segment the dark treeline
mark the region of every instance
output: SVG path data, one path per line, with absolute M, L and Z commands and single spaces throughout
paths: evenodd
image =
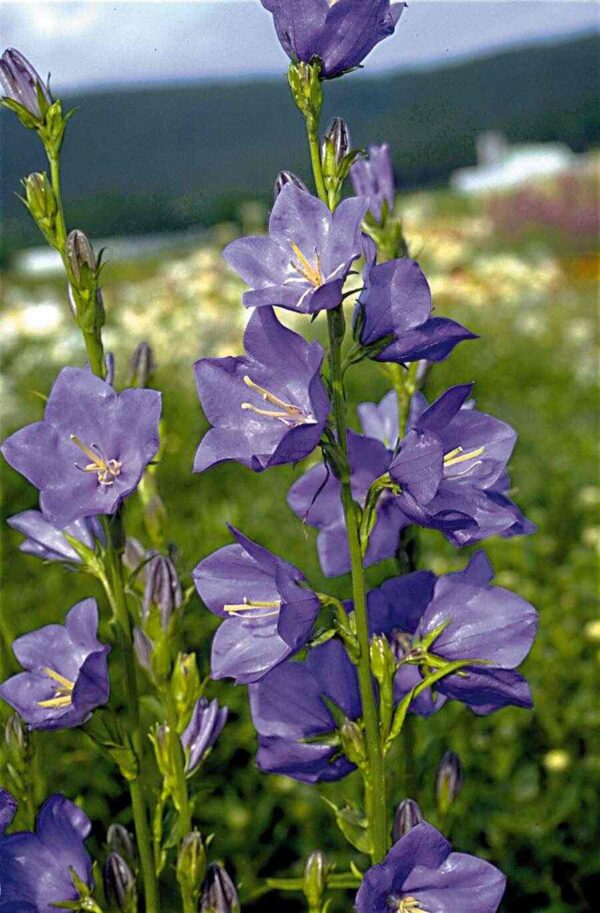
M 286 81 L 282 80 L 203 84 L 93 93 L 67 99 L 66 105 L 80 108 L 70 127 L 64 151 L 64 181 L 71 225 L 80 224 L 93 236 L 179 229 L 233 217 L 242 199 L 265 196 L 278 170 L 284 167 L 308 177 L 301 117 L 290 106 Z M 409 188 L 444 183 L 453 169 L 475 163 L 475 137 L 484 130 L 499 129 L 513 142 L 561 140 L 579 152 L 600 141 L 596 78 L 600 40 L 595 34 L 560 43 L 527 47 L 433 69 L 374 76 L 356 75 L 328 86 L 326 114 L 337 113 L 348 119 L 356 146 L 388 139 L 393 148 L 399 185 Z M 9 112 L 2 112 L 2 179 L 0 195 L 4 223 L 3 242 L 5 250 L 38 241 L 34 227 L 14 194 L 24 173 L 45 168 L 35 137 L 18 126 Z

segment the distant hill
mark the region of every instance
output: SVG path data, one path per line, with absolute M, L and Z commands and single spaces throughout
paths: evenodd
M 79 225 L 95 236 L 172 230 L 231 216 L 242 199 L 259 196 L 266 199 L 275 174 L 284 167 L 309 178 L 301 117 L 291 103 L 284 75 L 280 80 L 202 84 L 92 93 L 66 99 L 66 105 L 80 108 L 70 127 L 64 151 L 64 184 L 71 225 Z M 600 141 L 597 78 L 600 38 L 594 34 L 555 44 L 535 45 L 433 69 L 395 73 L 374 77 L 357 73 L 328 85 L 326 116 L 336 113 L 348 119 L 355 145 L 388 140 L 393 148 L 399 185 L 411 188 L 445 182 L 452 169 L 475 163 L 474 140 L 482 130 L 501 129 L 511 142 L 562 140 L 579 152 Z M 0 116 L 2 142 L 2 179 L 0 195 L 3 216 L 5 249 L 38 242 L 35 230 L 14 194 L 24 174 L 45 167 L 36 140 L 4 111 Z

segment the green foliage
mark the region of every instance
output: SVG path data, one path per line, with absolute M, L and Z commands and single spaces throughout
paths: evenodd
M 509 709 L 479 720 L 462 706 L 448 706 L 430 721 L 409 718 L 404 739 L 391 755 L 390 803 L 394 806 L 407 795 L 418 800 L 429 819 L 438 823 L 434 790 L 435 770 L 445 750 L 457 751 L 465 769 L 465 786 L 450 811 L 446 827 L 457 848 L 493 859 L 509 876 L 506 913 L 584 913 L 591 908 L 600 866 L 600 714 L 597 697 L 600 627 L 596 600 L 594 550 L 600 542 L 599 496 L 595 487 L 597 426 L 593 354 L 595 283 L 587 252 L 564 259 L 565 244 L 536 237 L 516 249 L 491 237 L 470 245 L 452 271 L 454 286 L 436 290 L 437 310 L 462 321 L 483 337 L 483 344 L 467 343 L 433 373 L 428 395 L 433 397 L 447 385 L 476 378 L 478 407 L 504 418 L 521 432 L 511 469 L 519 504 L 540 526 L 536 537 L 486 542 L 499 582 L 532 601 L 540 611 L 540 634 L 525 670 L 534 690 L 535 712 Z M 359 803 L 357 777 L 349 777 L 340 788 L 314 788 L 258 773 L 254 765 L 255 736 L 248 715 L 246 689 L 210 682 L 205 693 L 231 706 L 231 718 L 197 781 L 196 823 L 204 835 L 215 834 L 210 853 L 232 865 L 246 900 L 266 875 L 301 875 L 308 854 L 318 847 L 343 871 L 351 859 L 364 868 L 365 857 L 340 850 L 340 836 L 325 797 L 350 810 Z M 348 580 L 324 581 L 316 560 L 313 531 L 302 526 L 285 504 L 285 493 L 298 470 L 282 466 L 261 477 L 237 466 L 221 466 L 200 477 L 190 473 L 194 449 L 205 427 L 195 394 L 190 361 L 165 350 L 157 355 L 156 385 L 164 390 L 166 446 L 157 475 L 185 587 L 196 561 L 230 540 L 224 522 L 230 521 L 271 549 L 294 560 L 318 589 L 347 597 Z M 112 767 L 80 732 L 35 733 L 36 758 L 31 773 L 38 800 L 57 789 L 82 802 L 95 824 L 93 849 L 102 860 L 107 824 L 127 821 L 128 795 Z M 20 554 L 18 536 L 3 525 L 2 677 L 16 669 L 8 646 L 15 635 L 60 618 L 76 600 L 96 592 L 94 581 Z M 39 417 L 43 404 L 31 391 L 47 392 L 56 371 L 55 338 L 16 341 L 6 349 L 7 389 L 5 431 Z M 423 248 L 409 227 L 408 236 L 435 288 L 437 277 L 450 271 L 437 262 L 443 251 L 442 221 L 456 230 L 483 217 L 475 203 L 468 209 L 447 194 L 421 200 L 431 234 Z M 216 622 L 194 596 L 185 617 L 185 649 L 197 651 L 201 676 L 208 672 L 210 641 Z M 421 534 L 419 563 L 441 573 L 463 566 L 467 555 L 455 552 L 435 531 Z M 352 399 L 379 399 L 390 384 L 378 366 L 363 366 L 349 372 Z M 35 505 L 34 491 L 2 463 L 3 517 Z M 281 906 L 291 913 L 305 909 L 300 895 L 286 895 L 285 904 L 270 894 L 243 906 L 244 913 L 263 913 Z M 483 259 L 495 277 L 476 304 L 470 290 L 452 297 L 452 288 L 483 275 Z M 139 339 L 116 331 L 118 375 L 126 377 L 126 359 Z M 111 282 L 126 286 L 127 270 L 121 263 L 118 274 L 108 263 L 104 277 L 107 300 L 112 301 Z M 128 529 L 144 540 L 139 502 L 129 505 Z M 559 263 L 562 279 L 553 290 L 539 286 L 553 264 Z M 395 572 L 393 561 L 369 570 L 371 586 Z M 118 328 L 120 294 L 108 310 L 108 330 Z M 29 294 L 62 295 L 62 284 L 38 289 L 32 281 Z M 349 912 L 352 894 L 340 895 L 330 910 Z M 224 331 L 234 309 L 223 296 L 221 321 Z M 83 361 L 78 347 L 65 356 L 72 364 Z M 164 913 L 177 909 L 175 898 L 164 897 Z M 153 718 L 151 705 L 143 707 L 148 726 Z M 186 302 L 174 299 L 183 320 Z M 129 274 L 137 279 L 140 268 L 136 263 Z

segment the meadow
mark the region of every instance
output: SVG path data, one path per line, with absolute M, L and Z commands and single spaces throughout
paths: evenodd
M 537 536 L 485 543 L 500 583 L 531 601 L 540 611 L 540 633 L 524 671 L 534 690 L 533 714 L 510 708 L 476 721 L 462 705 L 448 707 L 425 726 L 414 718 L 395 758 L 393 803 L 408 795 L 418 800 L 430 821 L 437 823 L 432 783 L 436 764 L 447 748 L 461 755 L 466 781 L 445 828 L 457 848 L 492 859 L 508 875 L 509 887 L 502 909 L 508 913 L 585 913 L 600 887 L 600 713 L 598 698 L 600 623 L 596 592 L 597 551 L 600 545 L 600 494 L 597 487 L 596 314 L 597 281 L 596 226 L 582 217 L 596 207 L 598 163 L 591 160 L 569 189 L 561 180 L 495 202 L 460 198 L 445 191 L 400 195 L 399 207 L 412 256 L 419 260 L 431 284 L 436 307 L 485 338 L 483 347 L 465 343 L 433 373 L 427 392 L 431 398 L 450 384 L 478 378 L 475 393 L 479 409 L 500 415 L 521 433 L 511 472 L 519 504 L 539 528 Z M 200 246 L 179 255 L 134 262 L 109 262 L 102 277 L 107 316 L 106 344 L 115 354 L 118 378 L 126 381 L 130 354 L 142 338 L 150 343 L 156 356 L 156 385 L 164 391 L 164 447 L 157 475 L 181 572 L 188 586 L 194 564 L 230 539 L 224 523 L 231 522 L 284 556 L 293 549 L 295 560 L 319 589 L 325 587 L 313 545 L 314 531 L 299 524 L 285 504 L 285 494 L 299 468 L 280 467 L 261 477 L 235 466 L 221 466 L 199 477 L 190 472 L 194 451 L 206 426 L 194 389 L 192 362 L 200 356 L 239 353 L 246 315 L 238 302 L 243 288 L 218 255 L 227 240 L 264 222 L 261 205 L 248 203 L 240 213 L 241 224 L 220 224 Z M 298 873 L 297 862 L 318 845 L 342 866 L 348 863 L 325 802 L 329 788 L 310 789 L 287 779 L 259 774 L 254 765 L 255 736 L 249 719 L 245 689 L 209 681 L 206 693 L 231 706 L 231 719 L 206 765 L 196 817 L 204 834 L 214 834 L 214 853 L 227 860 L 241 885 L 244 912 L 261 913 L 274 909 L 273 895 L 260 895 L 260 875 Z M 62 279 L 6 271 L 3 276 L 2 435 L 40 417 L 45 395 L 59 366 L 83 362 L 79 337 L 70 320 Z M 14 636 L 53 620 L 75 601 L 96 591 L 95 581 L 21 554 L 19 536 L 2 524 L 2 678 L 16 669 L 9 645 Z M 35 734 L 34 782 L 40 799 L 56 789 L 81 802 L 95 823 L 96 850 L 110 821 L 126 821 L 127 800 L 121 782 L 93 746 L 68 731 Z M 205 675 L 214 620 L 195 595 L 186 617 L 185 641 L 198 652 Z M 465 562 L 436 532 L 420 531 L 420 561 L 440 575 Z M 3 518 L 35 505 L 34 490 L 3 463 L 0 476 Z M 378 400 L 389 386 L 383 370 L 371 365 L 351 399 Z M 128 528 L 144 538 L 139 503 L 128 503 Z M 369 570 L 371 585 L 391 575 L 392 561 Z M 347 579 L 332 582 L 336 595 L 347 596 Z M 349 910 L 350 898 L 342 896 L 332 910 Z M 284 903 L 290 913 L 304 907 L 292 897 Z M 344 784 L 349 798 L 358 787 L 352 776 Z

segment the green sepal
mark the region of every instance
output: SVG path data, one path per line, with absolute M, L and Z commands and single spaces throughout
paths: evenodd
M 342 808 L 337 807 L 334 803 L 327 799 L 324 800 L 334 812 L 337 826 L 347 841 L 353 846 L 361 852 L 370 855 L 372 854 L 372 845 L 369 833 L 367 818 L 361 810 L 348 804 Z
M 124 778 L 130 781 L 137 778 L 139 771 L 138 762 L 128 737 L 122 730 L 121 726 L 109 710 L 101 708 L 95 711 L 92 716 L 83 726 L 83 730 L 93 742 L 115 762 Z
M 3 97 L 0 101 L 1 105 L 15 113 L 24 127 L 28 129 L 38 129 L 41 120 L 31 113 L 27 108 L 16 101 L 7 97 Z

